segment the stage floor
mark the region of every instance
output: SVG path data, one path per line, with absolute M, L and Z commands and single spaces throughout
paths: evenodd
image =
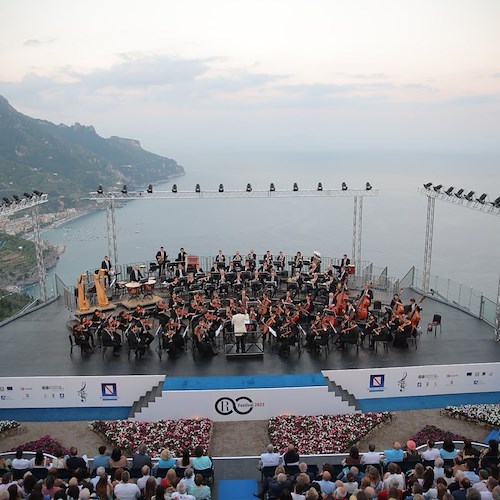
M 110 353 L 103 359 L 100 349 L 91 355 L 80 355 L 80 348 L 75 348 L 71 358 L 67 324 L 72 315 L 60 299 L 0 328 L 1 352 L 0 376 L 13 377 L 40 376 L 165 374 L 174 377 L 187 377 L 317 373 L 323 369 L 349 369 L 391 366 L 496 362 L 500 361 L 500 343 L 494 341 L 494 329 L 485 323 L 462 312 L 428 298 L 423 304 L 421 326 L 423 333 L 418 342 L 418 350 L 411 346 L 404 350 L 389 346 L 388 353 L 379 348 L 378 353 L 361 347 L 358 354 L 352 347 L 343 352 L 333 350 L 327 355 L 316 355 L 303 351 L 301 356 L 293 349 L 287 358 L 266 350 L 263 357 L 227 359 L 222 346 L 218 355 L 208 359 L 193 358 L 190 351 L 183 353 L 177 360 L 169 360 L 165 352 L 161 360 L 154 348 L 157 344 L 153 343 L 143 359 L 136 359 L 133 353 L 128 360 L 125 348 L 120 357 L 113 357 Z M 427 324 L 436 312 L 442 315 L 442 334 L 427 333 Z

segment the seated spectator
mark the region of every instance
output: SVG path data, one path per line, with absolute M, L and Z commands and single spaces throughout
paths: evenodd
M 295 480 L 295 484 L 293 492 L 291 493 L 293 500 L 301 500 L 305 498 L 304 493 L 310 488 L 311 480 L 310 476 L 302 471 L 296 476 Z M 299 464 L 299 467 L 303 464 Z
M 34 457 L 30 460 L 30 469 L 37 468 L 47 468 L 50 462 L 50 460 L 44 456 L 44 454 L 42 450 L 37 450 Z
M 459 487 L 452 492 L 452 497 L 453 495 L 454 500 L 465 500 L 466 498 L 466 494 L 467 490 L 471 487 L 470 483 L 468 479 L 464 477 L 462 477 L 459 483 Z
M 442 447 L 440 451 L 440 454 L 441 458 L 446 459 L 453 459 L 457 456 L 458 452 L 452 440 L 448 438 L 444 439 Z
M 147 480 L 143 490 L 144 492 L 142 496 L 144 500 L 151 500 L 153 496 L 155 496 L 156 492 L 157 482 L 156 483 L 156 478 L 152 476 L 150 476 Z
M 198 445 L 194 451 L 194 457 L 192 460 L 193 468 L 196 470 L 204 470 L 212 468 L 212 460 L 208 456 L 204 454 L 204 450 L 202 446 Z
M 114 495 L 116 498 L 116 500 L 133 500 L 139 498 L 141 495 L 140 489 L 138 487 L 136 483 L 130 482 L 130 475 L 128 471 L 124 471 L 121 476 L 121 481 L 114 488 Z
M 318 483 L 321 489 L 321 493 L 325 495 L 329 495 L 335 491 L 336 487 L 334 483 L 333 483 L 331 479 L 332 479 L 330 472 L 326 470 L 324 470 L 321 475 L 321 479 Z
M 470 458 L 479 458 L 480 454 L 480 451 L 472 445 L 472 442 L 468 439 L 464 439 L 464 444 L 463 448 L 459 451 L 459 453 L 464 461 L 465 461 Z
M 362 491 L 364 491 L 366 496 L 368 500 L 372 500 L 377 499 L 378 496 L 375 490 L 375 489 L 370 486 L 368 486 Z
M 78 456 L 78 451 L 76 447 L 71 447 L 69 451 L 69 456 L 66 460 L 66 465 L 68 469 L 75 472 L 79 472 L 82 474 L 86 473 L 87 469 L 87 463 L 83 457 Z
M 480 493 L 481 497 L 481 500 L 498 500 L 499 497 L 500 499 L 500 489 L 497 490 L 498 495 L 494 498 L 494 490 L 498 488 L 498 482 L 495 478 L 491 477 L 489 477 L 486 483 L 487 491 L 483 492 Z
M 11 463 L 11 467 L 12 469 L 21 470 L 28 470 L 30 467 L 30 461 L 27 459 L 23 457 L 23 451 L 19 449 L 17 450 L 16 451 L 15 458 L 13 459 Z
M 349 495 L 354 494 L 358 489 L 359 483 L 355 480 L 355 476 L 352 472 L 348 472 L 347 475 L 347 481 L 343 483 L 343 486 Z
M 64 455 L 61 448 L 59 448 L 55 450 L 54 454 L 55 458 L 52 461 L 52 462 L 51 466 L 56 469 L 66 469 L 66 462 L 64 459 Z
M 105 472 L 99 476 L 95 476 L 99 478 L 95 485 L 94 489 L 97 495 L 100 500 L 112 500 L 113 496 L 113 489 L 108 476 Z
M 350 449 L 349 454 L 342 462 L 342 464 L 348 467 L 358 465 L 360 465 L 361 461 L 361 459 L 358 448 L 356 446 L 352 446 Z
M 425 479 L 423 479 L 425 470 L 423 465 L 420 463 L 416 463 L 414 468 L 413 471 L 409 471 L 408 482 L 408 488 L 413 487 L 413 485 L 418 483 L 421 487 Z
M 423 486 L 424 493 L 427 493 L 429 489 L 434 487 L 434 474 L 433 470 L 429 467 L 424 470 L 422 488 Z
M 163 449 L 160 455 L 160 458 L 158 462 L 158 468 L 163 469 L 175 468 L 176 464 L 176 458 L 172 456 L 171 450 L 167 449 Z
M 378 500 L 384 500 L 395 499 L 402 500 L 403 496 L 403 491 L 399 489 L 395 486 L 392 486 L 391 488 L 387 490 L 385 489 L 380 491 L 377 496 Z
M 191 467 L 187 467 L 184 472 L 184 477 L 180 479 L 180 482 L 186 485 L 186 488 L 189 490 L 190 487 L 195 484 L 195 480 L 194 471 Z
M 499 462 L 499 452 L 498 441 L 494 439 L 490 439 L 488 443 L 488 449 L 481 453 L 480 462 L 479 464 L 481 468 L 488 467 L 492 465 L 497 465 Z
M 143 493 L 148 479 L 151 477 L 150 472 L 151 471 L 149 467 L 150 466 L 144 465 L 141 469 L 141 477 L 137 479 L 137 485 L 141 491 Z
M 209 486 L 203 484 L 203 476 L 200 474 L 196 474 L 194 480 L 194 485 L 190 486 L 187 491 L 191 495 L 197 500 L 211 500 L 211 491 Z M 180 482 L 178 486 L 178 490 L 180 493 L 181 486 L 185 487 L 185 485 Z M 171 498 L 175 498 L 173 494 Z
M 161 483 L 164 487 L 166 490 L 171 487 L 175 488 L 177 486 L 178 482 L 178 478 L 175 469 L 171 468 L 167 472 L 165 476 L 161 481 Z
M 294 445 L 293 444 L 289 444 L 287 450 L 283 455 L 282 460 L 284 465 L 287 466 L 298 466 L 299 464 L 300 458 L 298 453 Z
M 147 447 L 145 444 L 141 444 L 139 447 L 137 452 L 132 454 L 132 469 L 141 470 L 144 465 L 147 465 L 151 470 L 152 464 L 151 457 L 147 453 Z
M 380 474 L 379 470 L 375 467 L 371 466 L 368 466 L 365 472 L 365 477 L 368 477 L 370 480 L 370 485 L 375 491 L 377 493 L 381 491 L 383 487 L 383 485 Z
M 384 454 L 385 458 L 384 462 L 385 466 L 391 462 L 402 462 L 404 458 L 404 452 L 399 442 L 394 442 L 391 449 L 384 450 Z
M 295 482 L 299 475 L 304 474 L 308 476 L 310 480 L 310 482 L 314 480 L 316 478 L 315 477 L 314 473 L 308 470 L 308 466 L 306 462 L 303 462 L 299 463 L 299 473 L 295 476 L 294 481 Z M 293 492 L 292 495 L 293 497 Z
M 266 448 L 266 452 L 261 454 L 259 462 L 259 469 L 266 467 L 276 467 L 280 464 L 282 459 L 279 453 L 275 453 L 273 444 L 268 444 Z
M 445 476 L 444 469 L 444 460 L 441 458 L 437 458 L 434 462 L 434 467 L 433 469 L 435 481 L 439 478 L 443 478 Z
M 96 470 L 96 474 L 95 477 L 91 478 L 90 481 L 94 487 L 95 490 L 96 485 L 100 479 L 105 473 L 106 475 L 106 470 L 103 466 L 99 466 Z
M 340 486 L 336 488 L 333 494 L 334 499 L 342 500 L 343 499 L 347 498 L 347 492 L 343 486 Z
M 430 488 L 425 492 L 424 497 L 427 500 L 435 500 L 439 498 L 441 499 L 448 490 L 446 482 L 442 477 L 436 480 L 434 487 Z
M 24 493 L 21 488 L 17 482 L 18 481 L 14 481 L 13 474 L 11 471 L 4 473 L 2 476 L 2 480 L 0 484 L 0 492 L 4 490 L 8 490 L 8 488 L 12 485 L 16 485 L 17 488 L 20 496 L 25 497 Z M 34 477 L 35 481 L 34 481 L 36 484 L 36 479 Z
M 420 454 L 417 450 L 416 447 L 416 443 L 412 440 L 408 440 L 406 444 L 406 449 L 404 461 L 411 464 L 420 462 L 421 460 Z
M 52 475 L 48 475 L 45 479 L 42 490 L 42 494 L 47 496 L 48 494 L 49 498 L 53 498 L 54 494 L 58 491 L 60 490 L 60 486 L 56 485 L 55 482 L 55 477 Z
M 404 474 L 402 474 L 401 470 L 397 464 L 391 461 L 387 467 L 388 471 L 384 477 L 383 486 L 384 490 L 388 490 L 394 486 L 399 490 L 403 491 L 405 488 L 405 479 Z
M 440 457 L 440 453 L 439 449 L 435 448 L 435 442 L 431 439 L 430 438 L 427 442 L 427 449 L 423 452 L 421 454 L 422 460 L 428 461 L 432 461 L 432 463 L 435 459 Z
M 380 453 L 375 451 L 375 445 L 371 443 L 369 445 L 369 452 L 363 454 L 361 458 L 361 464 L 364 465 L 379 465 L 381 462 L 381 458 L 382 458 Z
M 454 474 L 459 471 L 465 471 L 466 469 L 466 467 L 462 459 L 458 454 L 453 460 L 453 465 L 452 469 Z
M 469 460 L 467 461 L 466 462 L 466 469 L 464 472 L 464 476 L 470 481 L 471 485 L 473 485 L 478 482 L 479 482 L 479 477 L 476 473 L 475 470 L 475 466 L 473 462 Z
M 93 469 L 95 470 L 99 467 L 104 467 L 105 469 L 109 469 L 110 467 L 109 461 L 110 457 L 106 453 L 106 446 L 103 445 L 98 448 L 98 455 L 94 456 L 93 461 Z
M 483 469 L 478 470 L 479 481 L 475 483 L 475 484 L 471 487 L 476 489 L 480 492 L 484 492 L 487 491 L 486 483 L 488 479 L 489 475 L 487 470 Z
M 189 467 L 192 467 L 192 460 L 190 456 L 190 452 L 188 448 L 184 448 L 182 452 L 182 457 L 177 459 L 176 466 L 176 467 L 181 469 Z
M 422 486 L 419 482 L 415 482 L 412 486 L 411 491 L 411 495 L 406 496 L 405 500 L 413 500 L 415 497 L 415 495 L 419 495 L 423 496 L 423 490 Z
M 285 474 L 285 470 L 283 465 L 278 465 L 275 470 L 273 477 L 267 477 L 269 478 L 264 477 L 264 480 L 262 484 L 262 490 L 258 493 L 254 493 L 254 497 L 255 496 L 259 498 L 264 498 L 267 492 L 268 492 L 268 488 L 271 481 L 272 480 L 277 481 L 278 476 L 281 474 Z
M 115 447 L 112 451 L 109 461 L 109 464 L 110 468 L 114 469 L 123 468 L 121 469 L 126 469 L 129 467 L 127 458 L 123 455 L 121 449 L 117 447 Z
M 449 486 L 451 484 L 455 481 L 453 474 L 453 470 L 452 467 L 446 466 L 444 468 L 444 478 Z

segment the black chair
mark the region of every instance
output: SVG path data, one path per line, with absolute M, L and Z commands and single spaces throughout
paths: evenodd
M 62 479 L 67 479 L 71 478 L 72 474 L 70 470 L 66 469 L 57 469 L 57 478 Z
M 203 484 L 206 485 L 210 486 L 214 484 L 214 479 L 215 475 L 214 472 L 214 468 L 212 467 L 213 468 L 203 469 L 195 469 L 194 471 L 194 475 L 199 474 L 202 476 L 203 480 Z
M 170 468 L 157 468 L 155 471 L 155 477 L 158 478 L 164 478 L 169 469 Z M 177 477 L 184 477 L 184 473 L 185 469 L 182 469 L 182 475 Z M 177 469 L 176 472 L 177 474 Z
M 427 331 L 428 333 L 433 331 L 436 338 L 437 332 L 438 327 L 441 336 L 442 332 L 442 323 L 441 325 L 442 318 L 440 314 L 434 314 L 433 319 L 428 325 Z
M 299 473 L 300 472 L 299 467 L 298 465 L 285 465 L 284 468 L 285 468 L 285 472 L 287 475 L 288 476 L 293 476 Z
M 131 468 L 130 471 L 130 478 L 137 479 L 142 477 L 142 475 L 141 468 Z
M 48 473 L 48 469 L 45 467 L 34 467 L 31 471 L 32 475 L 38 480 L 43 480 L 47 477 Z
M 31 470 L 29 469 L 18 469 L 12 468 L 11 471 L 13 475 L 13 479 L 16 481 L 23 479 L 24 474 L 27 474 L 25 473 Z

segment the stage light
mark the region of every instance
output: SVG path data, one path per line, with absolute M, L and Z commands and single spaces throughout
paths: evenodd
M 149 184 L 147 189 L 147 193 L 150 194 L 154 193 L 153 192 L 153 188 L 152 184 Z
M 319 182 L 317 187 L 317 191 L 323 191 L 323 187 L 321 182 Z
M 477 201 L 482 204 L 484 204 L 486 200 L 487 196 L 487 195 L 488 194 L 484 193 L 475 201 Z
M 99 185 L 98 189 L 97 190 L 97 194 L 103 194 L 103 189 L 102 185 Z M 38 196 L 39 196 L 37 192 L 38 191 L 34 191 L 34 193 Z
M 466 196 L 465 194 L 465 199 L 469 201 L 472 201 L 474 193 L 475 193 L 474 191 L 470 191 Z
M 430 189 L 430 188 L 432 185 L 432 183 L 430 182 L 428 183 L 427 183 L 423 185 L 425 189 Z
M 30 199 L 34 196 L 32 194 L 25 192 L 23 194 L 26 199 Z
M 202 192 L 201 191 L 200 184 L 196 184 L 195 188 L 195 192 L 198 193 Z
M 33 193 L 37 196 L 41 197 L 43 194 L 44 193 L 37 190 L 33 190 Z M 102 194 L 102 186 L 99 186 L 101 190 L 101 193 L 99 194 Z
M 222 183 L 220 184 L 219 185 L 219 190 L 218 188 L 219 193 L 223 193 L 224 192 L 224 188 Z
M 247 183 L 246 190 L 247 192 L 251 192 L 252 191 L 252 187 L 250 183 Z
M 21 200 L 21 198 L 19 196 L 15 195 L 13 195 L 13 197 L 15 201 L 15 202 L 19 203 Z
M 347 191 L 348 189 L 348 187 L 346 183 L 344 182 L 343 181 L 341 187 L 342 191 Z
M 372 187 L 370 183 L 368 182 L 366 182 L 365 190 L 368 191 L 372 190 Z
M 172 189 L 172 193 L 177 193 L 177 185 L 175 184 L 173 184 Z
M 269 187 L 270 192 L 275 192 L 275 187 L 274 183 L 270 183 L 270 189 Z
M 500 208 L 500 197 L 499 197 L 492 202 L 490 203 L 496 208 Z
M 299 191 L 298 184 L 295 182 L 293 185 L 293 191 L 295 192 Z
M 433 189 L 437 192 L 441 191 L 440 190 L 443 186 L 440 184 L 433 187 Z
M 461 198 L 462 198 L 463 192 L 464 194 L 464 189 L 462 188 L 458 190 L 455 194 L 456 197 Z
M 123 185 L 122 190 L 121 189 L 122 194 L 127 194 L 128 192 L 127 186 L 125 185 Z
M 445 192 L 446 195 L 451 196 L 454 189 L 454 187 L 452 186 L 448 188 Z
M 12 201 L 8 198 L 7 197 L 3 197 L 3 200 L 6 206 L 7 206 L 11 205 Z

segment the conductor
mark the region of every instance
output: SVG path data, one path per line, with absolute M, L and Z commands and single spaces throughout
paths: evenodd
M 242 353 L 245 353 L 245 335 L 247 331 L 246 324 L 250 322 L 249 314 L 245 313 L 244 309 L 240 307 L 237 313 L 232 316 L 231 321 L 233 327 L 236 340 L 236 345 L 237 347 L 236 352 L 239 353 L 241 348 Z

